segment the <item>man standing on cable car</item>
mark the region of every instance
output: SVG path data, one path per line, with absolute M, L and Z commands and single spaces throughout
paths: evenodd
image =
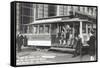
M 70 26 L 68 24 L 66 27 L 66 42 L 68 45 L 68 42 L 70 34 Z

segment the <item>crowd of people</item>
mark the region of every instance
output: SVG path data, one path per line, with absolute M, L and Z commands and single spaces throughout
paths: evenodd
M 78 30 L 74 29 L 76 28 L 71 27 L 68 25 L 66 26 L 62 26 L 61 30 L 62 31 L 57 33 L 57 38 L 59 42 L 60 45 L 63 45 L 72 46 L 74 42 L 73 42 L 76 36 L 80 35 L 79 34 Z
M 73 56 L 74 57 L 78 55 L 78 53 L 82 54 L 82 48 L 84 44 L 81 37 L 80 36 L 78 31 L 74 28 L 74 32 L 75 33 L 71 34 L 71 29 L 72 29 L 68 24 L 67 26 L 67 30 L 63 25 L 62 30 L 59 34 L 58 32 L 57 38 L 59 41 L 60 46 L 64 45 L 64 46 L 68 47 L 66 46 L 71 47 L 74 49 L 75 49 Z M 88 48 L 88 52 L 91 57 L 91 59 L 94 57 L 96 49 L 96 47 L 95 43 L 96 39 L 94 30 L 91 30 L 89 34 L 90 34 L 89 40 L 84 42 L 86 42 L 85 46 L 87 43 L 89 50 Z M 73 35 L 73 36 L 72 37 L 72 35 Z

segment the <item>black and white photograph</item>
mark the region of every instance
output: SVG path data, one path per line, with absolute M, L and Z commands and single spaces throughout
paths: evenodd
M 97 20 L 97 14 L 98 10 L 97 6 L 86 5 L 82 5 L 64 4 L 47 3 L 31 2 L 24 2 L 14 1 L 16 2 L 12 2 L 11 5 L 13 13 L 10 14 L 13 14 L 11 18 L 14 19 L 12 23 L 14 24 L 13 29 L 14 27 L 13 31 L 14 35 L 11 37 L 15 38 L 12 40 L 16 40 L 11 44 L 15 44 L 10 46 L 13 48 L 13 49 L 11 53 L 14 54 L 15 60 L 15 62 L 14 60 L 16 66 L 33 65 L 51 64 L 62 63 L 75 63 L 80 62 L 78 63 L 85 62 L 97 62 L 98 58 L 97 57 L 97 47 L 98 49 L 97 38 L 97 28 L 98 23 Z

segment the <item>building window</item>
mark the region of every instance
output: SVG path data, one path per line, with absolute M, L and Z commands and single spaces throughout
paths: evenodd
M 46 4 L 44 4 L 44 18 L 48 17 L 48 5 Z
M 48 15 L 49 17 L 56 16 L 57 10 L 57 6 L 55 5 L 48 5 Z
M 59 10 L 59 15 L 62 16 L 66 16 L 67 14 L 68 8 L 67 7 L 69 6 L 64 6 L 60 5 Z
M 67 10 L 68 10 L 66 5 L 65 7 L 64 5 L 64 16 L 68 15 L 67 14 Z
M 19 10 L 20 9 L 19 13 L 21 24 L 26 24 L 30 23 L 34 21 L 34 17 L 33 4 L 22 3 L 21 2 L 20 6 Z
M 60 6 L 59 9 L 60 7 L 59 11 L 59 15 L 62 16 L 64 15 L 64 6 Z
M 36 11 L 37 13 L 37 18 L 43 18 L 43 4 L 37 4 L 36 10 L 37 9 Z
M 48 5 L 46 4 L 36 4 L 36 18 L 44 18 L 48 17 Z

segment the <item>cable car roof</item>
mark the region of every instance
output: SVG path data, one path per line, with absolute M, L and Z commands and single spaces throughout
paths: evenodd
M 81 22 L 79 21 L 84 22 L 91 22 L 86 19 L 82 19 L 76 18 L 71 18 L 73 19 L 63 20 L 61 21 L 64 22 Z
M 42 20 L 38 20 L 32 23 L 28 24 L 25 25 L 38 24 L 51 24 L 55 23 L 66 22 L 66 23 L 69 22 L 73 22 L 71 23 L 76 22 L 81 22 L 92 23 L 94 23 L 86 19 L 81 19 L 77 18 L 67 19 L 62 20 L 62 18 L 57 18 L 55 19 L 48 19 Z

